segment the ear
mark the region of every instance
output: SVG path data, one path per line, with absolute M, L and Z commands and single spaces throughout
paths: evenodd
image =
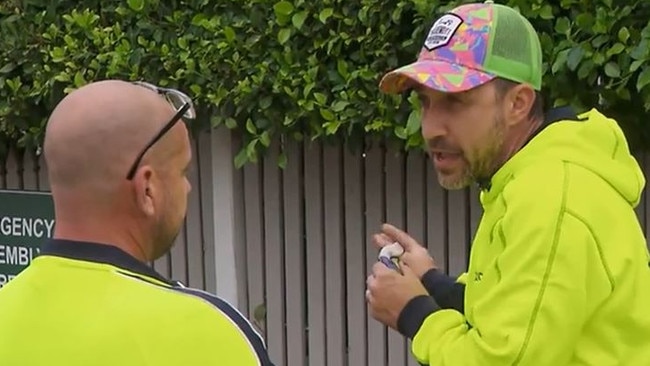
M 534 89 L 528 85 L 524 84 L 519 84 L 507 91 L 504 101 L 504 114 L 506 123 L 512 126 L 519 124 L 522 122 L 528 121 L 530 112 L 534 105 L 536 94 Z
M 143 166 L 137 172 L 133 179 L 137 205 L 140 210 L 147 216 L 151 216 L 155 215 L 157 191 L 156 186 L 153 182 L 154 174 L 153 170 L 147 166 Z

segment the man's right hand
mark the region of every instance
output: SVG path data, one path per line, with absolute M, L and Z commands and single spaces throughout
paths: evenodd
M 397 242 L 404 248 L 404 253 L 400 259 L 400 265 L 408 267 L 420 278 L 432 268 L 437 268 L 434 260 L 429 253 L 427 249 L 422 246 L 414 239 L 406 233 L 390 224 L 383 224 L 380 233 L 372 235 L 372 242 L 379 249 L 387 245 Z

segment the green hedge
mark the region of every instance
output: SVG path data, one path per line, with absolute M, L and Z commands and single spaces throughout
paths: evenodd
M 66 92 L 90 81 L 108 78 L 143 79 L 184 90 L 196 97 L 202 122 L 195 129 L 223 126 L 243 132 L 244 145 L 236 160 L 238 165 L 255 159 L 273 139 L 318 139 L 356 146 L 367 136 L 387 137 L 409 148 L 422 146 L 415 98 L 381 96 L 376 87 L 383 72 L 414 59 L 434 15 L 461 3 L 418 0 L 307 1 L 227 0 L 155 0 L 95 1 L 5 0 L 0 3 L 0 140 L 0 154 L 8 142 L 32 149 L 42 141 L 42 129 L 48 113 Z M 634 146 L 644 145 L 649 131 L 646 121 L 650 107 L 650 43 L 650 5 L 630 0 L 559 0 L 555 6 L 540 0 L 510 0 L 538 29 L 544 46 L 546 95 L 552 103 L 570 103 L 584 109 L 598 105 L 621 121 Z

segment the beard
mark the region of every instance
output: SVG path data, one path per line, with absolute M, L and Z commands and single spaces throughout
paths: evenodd
M 488 132 L 484 139 L 486 144 L 469 152 L 463 152 L 462 159 L 464 163 L 463 170 L 456 174 L 448 175 L 437 172 L 438 183 L 445 189 L 450 190 L 456 190 L 463 189 L 474 183 L 480 181 L 489 180 L 494 172 L 495 167 L 504 145 L 505 127 L 504 119 L 499 114 L 494 119 L 492 128 L 488 130 Z
M 458 175 L 445 175 L 439 172 L 437 174 L 438 181 L 441 187 L 447 190 L 458 190 L 463 189 L 467 187 L 474 181 L 468 164 L 464 157 L 463 158 L 465 161 L 464 170 Z

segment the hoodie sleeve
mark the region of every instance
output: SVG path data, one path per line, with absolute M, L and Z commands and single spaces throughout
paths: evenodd
M 482 282 L 474 284 L 482 296 L 466 311 L 471 313 L 472 325 L 463 313 L 452 309 L 437 309 L 431 306 L 409 306 L 409 314 L 400 314 L 401 333 L 412 339 L 412 352 L 420 363 L 432 366 L 488 365 L 493 366 L 527 365 L 548 366 L 567 364 L 572 356 L 575 341 L 585 321 L 585 310 L 587 301 L 585 285 L 589 271 L 588 258 L 593 258 L 597 247 L 589 229 L 579 218 L 566 211 L 563 184 L 547 187 L 537 194 L 529 194 L 535 188 L 529 187 L 506 200 L 507 210 L 493 229 L 494 238 L 489 247 L 500 249 L 489 275 L 493 277 L 489 286 L 483 283 L 488 281 L 486 272 Z

